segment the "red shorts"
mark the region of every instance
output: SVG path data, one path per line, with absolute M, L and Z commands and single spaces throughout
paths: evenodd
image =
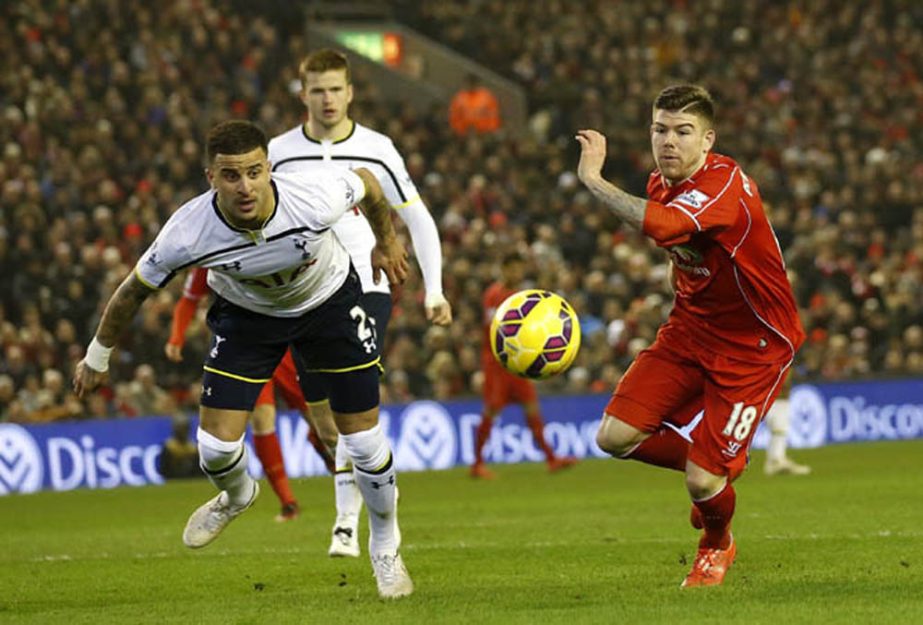
M 290 350 L 288 350 L 274 372 L 271 380 L 265 384 L 257 400 L 256 405 L 274 404 L 275 400 L 274 389 L 278 387 L 289 409 L 302 409 L 306 403 L 299 384 L 296 370 Z
M 691 416 L 700 408 L 704 408 L 704 417 L 691 434 L 693 440 L 688 457 L 695 464 L 714 474 L 736 477 L 746 466 L 749 448 L 758 425 L 781 390 L 791 362 L 755 363 L 738 360 L 702 350 L 688 338 L 689 333 L 669 325 L 661 328 L 653 345 L 639 354 L 619 383 L 606 408 L 606 413 L 645 432 L 655 432 L 665 421 L 680 426 L 687 424 Z
M 507 404 L 514 403 L 524 404 L 537 402 L 538 398 L 534 383 L 530 381 L 511 374 L 494 361 L 483 363 L 484 376 L 483 395 L 485 407 L 499 412 Z

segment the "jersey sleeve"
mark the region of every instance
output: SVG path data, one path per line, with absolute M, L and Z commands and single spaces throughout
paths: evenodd
M 411 178 L 404 160 L 390 139 L 382 148 L 380 156 L 389 174 L 379 181 L 386 197 L 393 208 L 400 209 L 420 201 L 420 195 Z
M 307 193 L 298 197 L 309 205 L 312 218 L 318 226 L 328 227 L 335 223 L 346 211 L 356 205 L 364 198 L 366 192 L 364 180 L 350 170 L 331 167 L 326 167 L 309 174 L 300 173 L 292 174 L 310 182 Z
M 173 278 L 178 270 L 188 265 L 191 261 L 188 251 L 182 243 L 184 239 L 177 217 L 179 210 L 168 221 L 150 246 L 140 257 L 135 267 L 134 272 L 137 278 L 147 286 L 153 289 L 161 289 Z
M 724 229 L 735 223 L 740 212 L 739 201 L 742 191 L 742 175 L 739 168 L 723 165 L 706 172 L 694 187 L 685 191 L 665 204 L 652 200 L 647 202 L 644 220 L 642 227 L 644 233 L 653 238 L 659 246 L 666 247 L 686 242 L 694 233 Z

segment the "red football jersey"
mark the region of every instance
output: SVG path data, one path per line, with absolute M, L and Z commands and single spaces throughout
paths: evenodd
M 490 344 L 490 326 L 495 312 L 502 302 L 511 295 L 517 291 L 505 286 L 499 281 L 491 284 L 485 291 L 483 296 L 482 303 L 484 313 L 483 324 L 482 357 L 482 363 L 499 366 L 492 354 Z
M 790 360 L 804 340 L 804 334 L 778 242 L 765 214 L 757 186 L 731 158 L 710 152 L 703 167 L 682 183 L 670 187 L 658 170 L 649 177 L 647 190 L 649 198 L 642 230 L 669 252 L 676 269 L 676 298 L 668 323 L 678 324 L 703 348 L 740 360 L 753 361 Z

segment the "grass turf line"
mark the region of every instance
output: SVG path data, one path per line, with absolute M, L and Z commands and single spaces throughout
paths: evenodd
M 738 505 L 734 528 L 739 545 L 738 558 L 722 588 L 679 590 L 695 552 L 696 534 L 687 523 L 688 505 L 680 474 L 630 462 L 591 460 L 560 474 L 548 475 L 541 464 L 497 465 L 498 481 L 473 482 L 462 469 L 400 475 L 403 552 L 418 591 L 409 599 L 386 603 L 378 600 L 365 549 L 360 559 L 330 559 L 325 555 L 333 516 L 331 477 L 293 481 L 304 514 L 292 523 L 274 524 L 277 503 L 270 489 L 212 545 L 194 553 L 182 546 L 180 535 L 189 513 L 214 494 L 205 480 L 174 483 L 158 487 L 0 497 L 0 623 L 524 623 L 846 623 L 923 623 L 923 440 L 838 446 L 794 453 L 815 468 L 812 476 L 766 478 L 761 472 L 763 454 L 755 453 L 752 467 L 737 484 Z M 368 535 L 364 519 L 360 529 L 363 548 Z

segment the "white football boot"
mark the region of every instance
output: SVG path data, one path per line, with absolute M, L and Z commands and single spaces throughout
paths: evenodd
M 259 484 L 254 480 L 254 487 L 253 494 L 248 502 L 242 506 L 232 506 L 228 500 L 228 495 L 226 491 L 221 491 L 218 495 L 201 506 L 190 516 L 183 533 L 183 541 L 186 546 L 192 548 L 201 548 L 215 540 L 229 523 L 251 506 L 259 494 Z

